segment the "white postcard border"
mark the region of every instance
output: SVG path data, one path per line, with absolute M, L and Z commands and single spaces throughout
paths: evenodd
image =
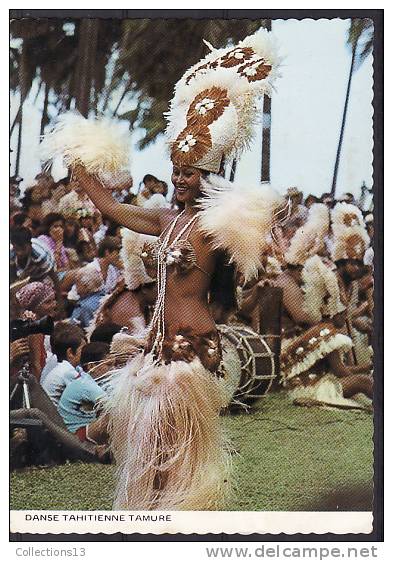
M 50 534 L 71 533 L 79 534 L 96 533 L 112 534 L 116 533 L 135 534 L 200 534 L 218 533 L 250 535 L 254 533 L 263 534 L 323 534 L 327 533 L 338 534 L 370 534 L 373 529 L 373 512 L 267 512 L 233 511 L 223 512 L 189 511 L 185 512 L 175 511 L 169 512 L 147 511 L 53 511 L 11 510 L 10 515 L 10 529 L 12 533 Z

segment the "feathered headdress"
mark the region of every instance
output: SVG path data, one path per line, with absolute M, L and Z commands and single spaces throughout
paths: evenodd
M 222 157 L 237 157 L 248 145 L 254 136 L 254 127 L 259 117 L 257 101 L 264 94 L 271 94 L 273 84 L 278 75 L 279 59 L 274 37 L 266 29 L 261 29 L 254 34 L 246 38 L 236 46 L 222 49 L 213 49 L 205 58 L 188 70 L 176 85 L 174 97 L 171 102 L 170 109 L 166 116 L 168 121 L 166 133 L 171 150 L 171 159 L 176 164 L 196 167 L 215 173 L 219 173 Z
M 316 203 L 310 207 L 307 219 L 304 225 L 299 228 L 295 233 L 292 239 L 289 247 L 284 257 L 286 262 L 293 265 L 303 265 L 308 258 L 321 252 L 324 248 L 325 243 L 324 239 L 329 231 L 329 210 L 327 206 L 320 203 Z
M 85 217 L 90 217 L 94 215 L 96 208 L 90 199 L 81 199 L 76 191 L 72 191 L 68 193 L 61 198 L 58 204 L 58 212 L 66 218 L 75 218 L 77 219 Z
M 331 318 L 345 310 L 345 306 L 341 302 L 340 292 L 337 277 L 334 271 L 324 263 L 318 255 L 314 255 L 305 262 L 302 272 L 302 281 L 304 296 L 304 307 L 308 314 L 312 317 L 314 322 L 317 323 L 321 321 L 323 317 L 327 317 Z
M 361 229 L 360 227 L 353 227 L 349 228 L 343 228 L 334 234 L 331 255 L 331 259 L 335 262 L 344 259 L 354 259 L 359 261 L 363 261 L 365 253 L 370 244 L 370 239 L 365 229 Z
M 343 202 L 338 202 L 334 207 L 331 212 L 332 225 L 333 231 L 339 227 L 349 227 L 360 226 L 364 228 L 365 224 L 361 210 L 355 205 Z
M 65 165 L 71 168 L 77 165 L 83 165 L 88 173 L 99 175 L 106 172 L 112 174 L 124 169 L 129 165 L 129 140 L 127 132 L 122 128 L 116 120 L 100 119 L 87 119 L 75 112 L 69 112 L 60 116 L 56 124 L 50 132 L 44 135 L 40 147 L 40 159 L 48 165 L 57 157 L 62 157 Z
M 332 211 L 332 223 L 333 241 L 331 251 L 331 258 L 334 262 L 343 259 L 355 259 L 363 262 L 365 252 L 370 244 L 370 240 L 362 214 L 359 208 L 355 205 L 344 203 L 337 203 Z

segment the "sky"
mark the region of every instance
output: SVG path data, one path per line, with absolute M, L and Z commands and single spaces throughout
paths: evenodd
M 276 82 L 276 90 L 272 98 L 271 127 L 271 184 L 283 194 L 289 186 L 296 186 L 306 194 L 313 193 L 317 195 L 330 191 L 351 60 L 351 54 L 346 42 L 349 20 L 303 19 L 299 20 L 273 20 L 272 29 L 278 40 L 283 61 L 281 71 L 282 77 Z M 368 187 L 372 187 L 372 100 L 373 96 L 372 55 L 354 72 L 337 183 L 337 196 L 348 191 L 358 195 L 363 180 Z M 146 173 L 150 173 L 170 183 L 171 166 L 162 134 L 151 146 L 141 151 L 136 148 L 136 142 L 144 131 L 137 130 L 132 134 L 131 171 L 136 187 Z M 31 102 L 32 94 L 25 110 L 25 126 L 23 131 L 21 165 L 19 174 L 25 179 L 25 185 L 31 182 L 40 169 L 38 150 L 41 111 L 39 107 L 40 97 L 36 108 Z M 236 172 L 236 182 L 256 183 L 260 180 L 262 128 L 260 124 L 256 129 L 255 140 L 250 150 L 240 158 Z M 11 174 L 14 168 L 13 158 L 16 151 L 17 134 L 13 134 L 11 141 Z M 18 96 L 11 96 L 11 123 L 18 106 Z M 128 109 L 122 104 L 122 112 Z

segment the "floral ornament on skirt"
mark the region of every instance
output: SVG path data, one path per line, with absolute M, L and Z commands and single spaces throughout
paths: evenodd
M 346 253 L 348 259 L 352 259 L 363 260 L 364 254 L 366 249 L 364 241 L 359 235 L 355 234 L 347 238 L 346 242 Z
M 176 361 L 192 362 L 195 358 L 199 358 L 203 366 L 218 377 L 224 376 L 226 372 L 221 368 L 222 358 L 222 349 L 220 339 L 217 331 L 213 331 L 198 335 L 192 334 L 191 330 L 180 330 L 175 336 L 164 338 L 162 349 L 162 359 L 164 363 L 169 364 Z M 150 334 L 145 349 L 145 355 L 153 350 L 153 343 L 156 335 L 153 330 Z
M 346 227 L 359 226 L 360 224 L 360 222 L 358 216 L 354 213 L 346 213 L 343 219 L 343 223 Z

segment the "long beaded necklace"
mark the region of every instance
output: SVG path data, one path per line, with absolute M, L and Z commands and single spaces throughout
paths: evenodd
M 187 230 L 193 225 L 199 214 L 195 214 L 183 227 L 171 243 L 169 243 L 170 238 L 181 216 L 183 216 L 185 211 L 182 211 L 173 221 L 158 247 L 157 254 L 157 282 L 158 294 L 156 303 L 153 314 L 151 325 L 151 329 L 155 329 L 156 333 L 155 339 L 152 346 L 152 353 L 156 358 L 156 362 L 160 362 L 162 358 L 162 349 L 165 336 L 165 305 L 167 282 L 167 248 L 176 244 Z

